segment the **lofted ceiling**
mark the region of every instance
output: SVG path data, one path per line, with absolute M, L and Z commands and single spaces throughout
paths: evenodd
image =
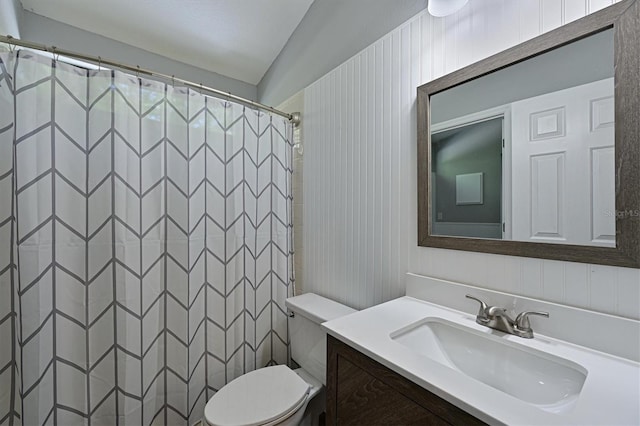
M 24 9 L 60 22 L 210 71 L 255 85 L 259 82 L 308 10 L 313 0 L 22 0 Z

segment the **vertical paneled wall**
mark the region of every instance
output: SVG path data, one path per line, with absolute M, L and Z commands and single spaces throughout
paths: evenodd
M 364 308 L 404 294 L 404 274 L 409 271 L 633 318 L 640 318 L 640 270 L 418 247 L 416 233 L 416 118 L 415 103 L 417 86 L 607 6 L 616 0 L 471 0 L 459 13 L 443 19 L 433 18 L 425 10 L 305 89 L 304 123 L 305 129 L 304 178 L 304 290 L 324 295 L 358 308 Z

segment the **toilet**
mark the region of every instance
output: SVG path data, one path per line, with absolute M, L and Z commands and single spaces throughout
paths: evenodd
M 321 323 L 355 312 L 354 309 L 312 293 L 308 293 L 285 300 L 290 315 L 289 329 L 292 360 L 302 367 L 294 370 L 285 365 L 279 365 L 261 368 L 245 374 L 231 381 L 216 393 L 206 404 L 204 412 L 204 423 L 208 426 L 279 426 L 316 425 L 319 414 L 324 410 L 324 387 L 326 375 L 326 334 L 320 327 Z

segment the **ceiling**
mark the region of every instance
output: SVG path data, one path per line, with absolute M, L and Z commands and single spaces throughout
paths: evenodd
M 24 9 L 49 18 L 182 62 L 255 85 L 260 81 L 310 7 L 312 0 L 47 0 L 22 0 Z

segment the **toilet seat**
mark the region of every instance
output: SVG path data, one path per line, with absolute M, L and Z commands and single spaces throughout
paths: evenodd
M 273 424 L 285 419 L 294 413 L 304 405 L 311 387 L 293 371 L 283 364 L 259 369 L 238 377 L 226 385 L 209 400 L 205 407 L 205 421 L 212 426 L 227 426 L 232 425 L 253 426 Z

